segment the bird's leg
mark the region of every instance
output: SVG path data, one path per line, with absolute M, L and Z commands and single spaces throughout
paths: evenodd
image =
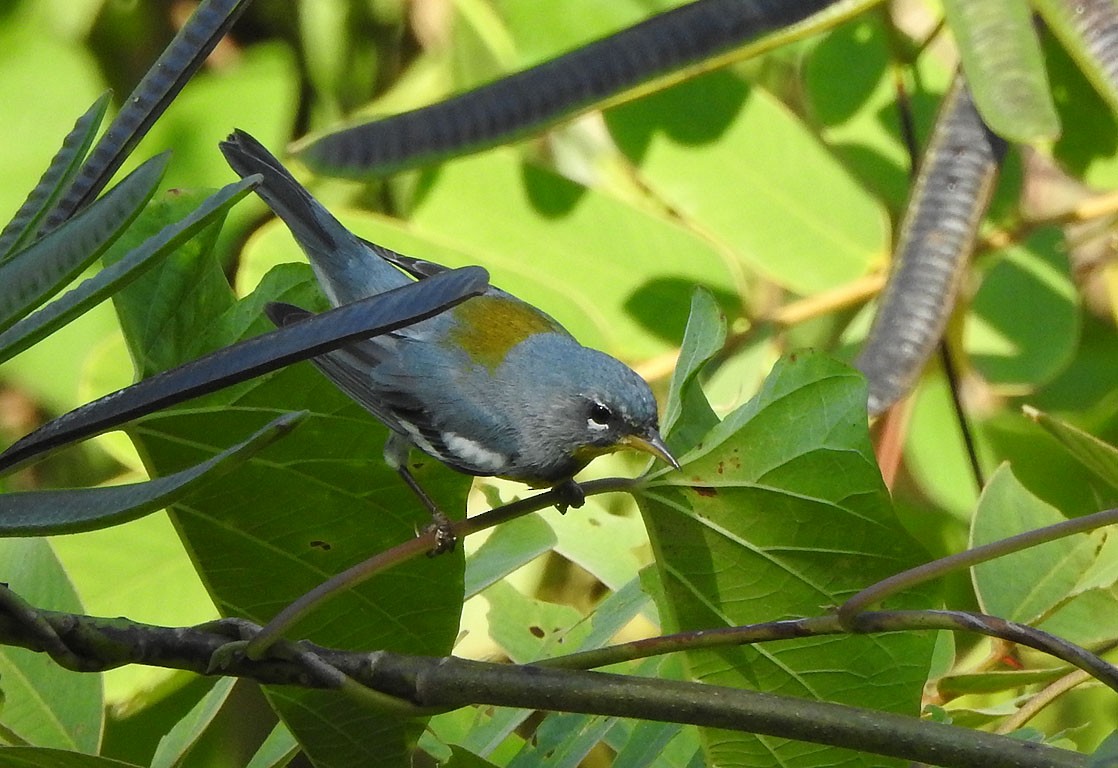
M 456 539 L 450 519 L 420 485 L 408 469 L 407 462 L 411 444 L 405 437 L 392 433 L 385 445 L 384 454 L 386 463 L 395 469 L 403 480 L 430 513 L 432 521 L 427 530 L 434 530 L 435 546 L 427 553 L 431 557 L 454 550 Z
M 456 544 L 456 539 L 450 519 L 437 505 L 419 484 L 405 465 L 400 465 L 397 470 L 403 480 L 421 501 L 431 514 L 432 522 L 428 530 L 434 530 L 435 536 L 435 546 L 429 551 L 428 556 L 434 556 L 452 551 Z
M 560 498 L 559 502 L 555 505 L 561 514 L 565 514 L 568 508 L 572 507 L 577 509 L 583 506 L 585 502 L 585 493 L 580 485 L 572 479 L 569 478 L 557 484 L 552 488 Z

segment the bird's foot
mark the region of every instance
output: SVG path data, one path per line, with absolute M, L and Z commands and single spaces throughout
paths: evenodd
M 553 487 L 553 491 L 559 496 L 559 500 L 555 505 L 561 514 L 565 514 L 569 508 L 581 508 L 585 503 L 585 493 L 580 485 L 571 479 L 567 479 Z
M 425 532 L 433 531 L 435 543 L 432 549 L 427 552 L 428 557 L 433 557 L 453 551 L 456 545 L 457 538 L 455 534 L 451 520 L 441 511 L 436 509 L 432 513 L 432 522 L 426 527 Z

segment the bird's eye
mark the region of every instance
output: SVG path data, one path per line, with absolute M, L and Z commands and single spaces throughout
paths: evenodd
M 613 415 L 610 409 L 603 404 L 596 402 L 591 405 L 589 412 L 589 421 L 595 425 L 604 426 L 608 425 L 612 419 Z

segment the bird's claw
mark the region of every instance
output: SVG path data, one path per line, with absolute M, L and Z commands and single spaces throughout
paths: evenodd
M 561 514 L 565 514 L 569 508 L 581 508 L 585 503 L 585 492 L 579 484 L 570 479 L 556 485 L 553 489 L 559 497 L 559 501 L 554 505 Z
M 432 514 L 432 522 L 426 527 L 425 532 L 434 532 L 434 546 L 427 553 L 428 557 L 433 557 L 453 551 L 456 545 L 457 538 L 454 532 L 452 523 L 445 513 L 437 511 Z

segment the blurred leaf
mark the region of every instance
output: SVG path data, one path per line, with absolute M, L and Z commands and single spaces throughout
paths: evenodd
M 135 521 L 97 531 L 51 538 L 51 544 L 66 571 L 71 577 L 87 613 L 99 616 L 126 616 L 134 620 L 163 626 L 194 625 L 217 618 L 216 610 L 165 513 L 158 512 Z M 105 706 L 118 717 L 127 717 L 163 698 L 176 680 L 187 679 L 187 673 L 140 665 L 129 665 L 103 673 Z M 130 554 L 125 559 L 120 556 L 123 551 Z
M 270 443 L 289 432 L 303 418 L 300 413 L 281 415 L 246 440 L 188 469 L 144 482 L 129 485 L 67 490 L 45 490 L 0 494 L 0 536 L 55 535 L 93 530 L 136 519 L 157 510 L 198 486 L 239 466 Z
M 1101 545 L 1097 549 L 1095 559 L 1082 574 L 1079 580 L 1070 592 L 1071 597 L 1095 590 L 1108 590 L 1113 588 L 1118 581 L 1118 536 L 1114 535 L 1112 531 L 1102 531 L 1101 535 L 1102 539 Z
M 495 768 L 496 764 L 487 761 L 476 755 L 456 746 L 451 746 L 452 756 L 446 763 L 439 763 L 445 768 Z
M 897 100 L 896 41 L 883 13 L 869 13 L 821 34 L 804 59 L 803 79 L 808 114 L 821 138 L 866 187 L 884 200 L 892 212 L 901 210 L 911 187 L 913 159 L 902 131 L 902 109 Z M 921 56 L 908 63 L 911 71 L 912 87 L 906 90 L 905 111 L 911 113 L 917 141 L 923 145 L 953 74 L 952 68 L 938 56 Z
M 960 50 L 964 71 L 982 117 L 995 133 L 1010 141 L 1024 144 L 1057 137 L 1060 126 L 1051 97 L 1044 63 L 1027 0 L 943 0 L 945 15 Z
M 5 3 L 7 16 L 0 25 L 0 49 L 5 53 L 0 58 L 0 103 L 5 105 L 3 124 L 6 151 L 0 154 L 0 177 L 5 181 L 0 187 L 0 220 L 5 220 L 21 205 L 28 190 L 35 186 L 73 124 L 74 116 L 81 114 L 104 93 L 106 87 L 96 63 L 86 50 L 51 33 L 38 11 L 41 2 Z
M 800 295 L 836 287 L 862 275 L 883 260 L 889 248 L 887 216 L 883 208 L 843 167 L 792 112 L 761 88 L 752 87 L 731 72 L 715 72 L 609 111 L 606 116 L 610 131 L 622 150 L 638 165 L 642 182 L 689 227 L 713 240 L 739 264 Z
M 1062 236 L 1056 230 L 1045 230 L 1030 238 L 1026 243 L 1003 250 L 983 275 L 981 286 L 973 299 L 967 321 L 964 343 L 978 373 L 999 392 L 1017 394 L 1031 391 L 1053 378 L 1070 363 L 1078 346 L 1080 326 L 1077 290 L 1070 275 Z M 1024 305 L 1034 317 L 1044 318 L 1043 322 L 1021 322 L 1021 309 Z
M 159 259 L 167 257 L 205 227 L 221 219 L 232 205 L 247 194 L 254 184 L 244 181 L 228 186 L 206 199 L 181 220 L 169 225 L 118 260 L 114 260 L 96 275 L 42 309 L 28 316 L 0 334 L 0 362 L 30 346 L 138 277 Z
M 517 756 L 508 763 L 508 768 L 536 768 L 541 765 L 557 768 L 579 768 L 590 753 L 604 737 L 614 722 L 614 718 L 572 713 L 550 713 L 536 729 L 531 740 L 526 742 Z
M 0 648 L 0 675 L 5 695 L 0 721 L 6 729 L 33 746 L 57 748 L 94 754 L 99 747 L 103 722 L 101 678 L 99 674 L 73 672 L 60 667 L 46 653 L 37 653 L 21 648 L 5 646 Z M 47 543 L 41 539 L 0 539 L 0 580 L 28 604 L 40 609 L 82 613 L 82 607 L 68 579 Z M 0 762 L 7 762 L 8 749 L 4 748 Z
M 466 563 L 464 596 L 468 599 L 542 554 L 551 550 L 557 540 L 553 529 L 537 515 L 527 515 L 504 524 L 496 528 L 476 552 L 469 556 Z
M 1054 437 L 1084 466 L 1113 487 L 1118 488 L 1118 449 L 1062 420 L 1032 408 L 1025 407 L 1025 415 L 1046 430 Z
M 56 202 L 78 170 L 94 138 L 108 107 L 111 94 L 106 92 L 76 122 L 73 129 L 66 137 L 47 170 L 21 207 L 0 233 L 0 263 L 12 253 L 26 245 L 37 235 L 39 222 Z
M 906 464 L 921 492 L 930 502 L 942 508 L 956 520 L 969 526 L 974 507 L 978 500 L 980 489 L 971 466 L 957 412 L 954 407 L 949 383 L 937 362 L 933 361 L 923 376 L 912 398 L 911 412 L 904 451 Z
M 59 291 L 97 257 L 141 211 L 145 202 L 153 195 L 170 155 L 164 154 L 151 159 L 115 186 L 102 198 L 65 226 L 41 238 L 0 265 L 0 329 L 5 329 L 36 306 Z
M 236 678 L 221 678 L 210 690 L 173 729 L 162 738 L 152 759 L 151 768 L 172 768 L 182 765 L 189 752 L 204 734 L 224 705 L 237 681 Z
M 660 610 L 667 631 L 731 626 L 820 613 L 864 587 L 927 557 L 905 534 L 895 519 L 867 437 L 865 384 L 854 371 L 819 354 L 797 353 L 780 361 L 759 395 L 716 426 L 689 456 L 681 472 L 667 473 L 645 482 L 637 496 L 651 538 L 664 595 Z M 791 694 L 916 714 L 935 641 L 933 634 L 866 637 L 820 637 L 785 643 L 689 653 L 689 675 L 706 682 Z M 763 751 L 786 765 L 884 765 L 879 758 L 745 734 L 704 731 L 707 758 L 716 763 L 745 762 Z M 927 595 L 908 595 L 895 599 L 889 607 L 926 604 Z
M 635 551 L 647 540 L 640 519 L 636 514 L 616 514 L 605 506 L 605 497 L 589 499 L 585 507 L 563 516 L 553 508 L 538 513 L 552 526 L 557 538 L 554 550 L 568 560 L 578 565 L 610 589 L 616 590 L 635 579 L 642 564 Z

